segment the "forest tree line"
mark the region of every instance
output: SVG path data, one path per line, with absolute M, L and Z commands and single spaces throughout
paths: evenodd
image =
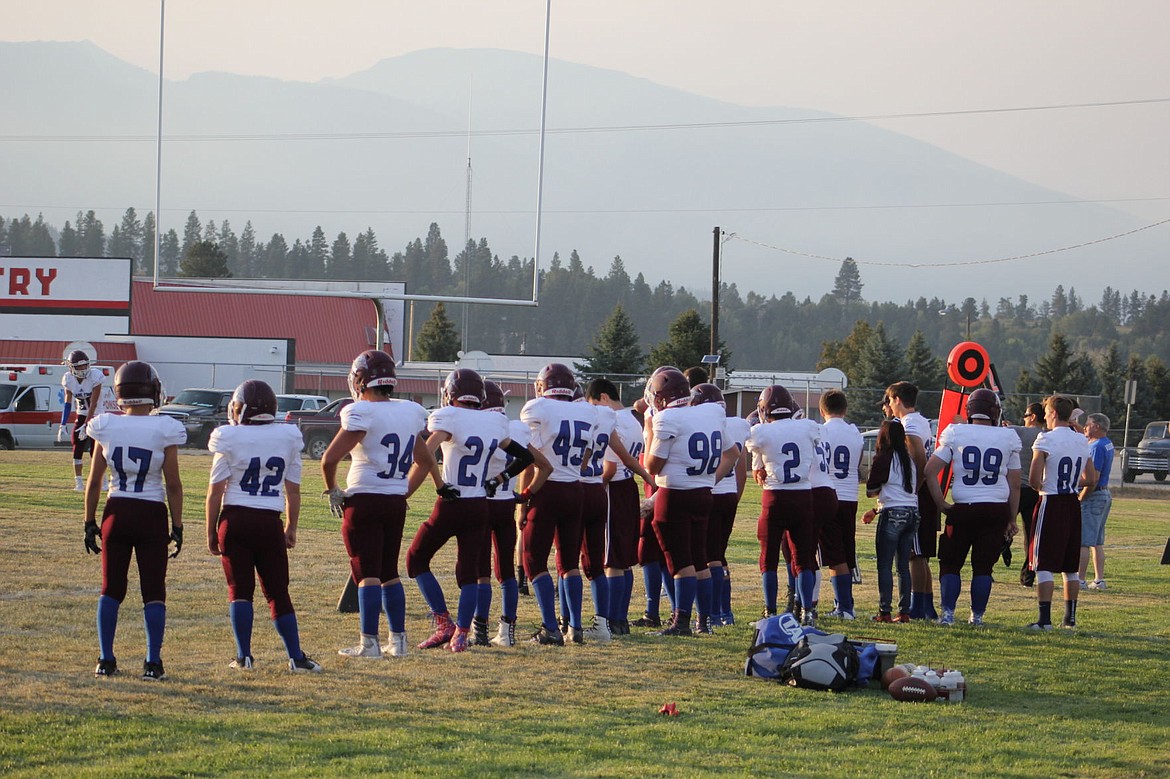
M 954 345 L 969 338 L 987 348 L 1009 393 L 1035 394 L 1054 389 L 1103 397 L 1105 412 L 1114 418 L 1125 378 L 1139 378 L 1141 418 L 1170 418 L 1170 375 L 1170 293 L 1124 292 L 1107 286 L 1094 302 L 1059 284 L 1045 300 L 1009 294 L 995 300 L 922 296 L 902 303 L 866 301 L 858 264 L 846 257 L 833 285 L 818 300 L 782 293 L 741 292 L 735 284 L 723 284 L 720 295 L 720 338 L 725 368 L 803 372 L 831 365 L 845 371 L 853 388 L 882 388 L 890 377 L 912 379 L 924 387 L 941 386 L 944 359 Z M 474 239 L 452 256 L 438 224 L 397 251 L 387 252 L 371 227 L 353 237 L 342 231 L 330 239 L 320 226 L 290 242 L 279 232 L 262 241 L 249 220 L 238 234 L 228 220 L 203 222 L 192 210 L 181 232 L 170 228 L 160 239 L 160 275 L 165 276 L 402 281 L 410 293 L 524 299 L 532 297 L 533 260 L 515 255 L 502 260 L 484 238 Z M 604 364 L 615 343 L 625 349 L 622 365 L 637 364 L 642 372 L 670 353 L 671 343 L 680 339 L 705 352 L 710 303 L 683 287 L 628 274 L 621 256 L 614 256 L 602 274 L 572 250 L 566 259 L 555 253 L 541 270 L 539 308 L 474 305 L 467 312 L 468 348 L 500 353 L 590 355 L 583 366 Z M 40 217 L 0 218 L 0 252 L 17 256 L 103 256 L 132 258 L 136 275 L 154 274 L 155 216 L 130 209 L 108 230 L 92 209 L 58 227 Z M 415 307 L 415 335 L 425 341 L 435 311 L 431 305 Z M 461 342 L 462 306 L 451 303 L 440 314 Z M 438 342 L 450 348 L 450 332 Z

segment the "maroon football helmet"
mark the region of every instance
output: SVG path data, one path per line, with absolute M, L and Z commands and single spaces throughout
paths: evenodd
M 87 354 L 81 350 L 72 350 L 64 361 L 70 372 L 73 376 L 79 380 L 84 379 L 90 367 L 90 360 Z
M 575 391 L 578 387 L 575 376 L 569 367 L 560 363 L 550 363 L 541 370 L 535 382 L 535 389 L 538 396 L 571 400 Z
M 262 380 L 247 380 L 236 388 L 229 403 L 228 414 L 230 423 L 235 425 L 244 424 L 265 424 L 276 420 L 277 400 L 273 389 Z
M 653 371 L 644 388 L 643 399 L 647 406 L 653 407 L 653 400 L 651 392 L 651 382 L 656 375 L 666 370 L 678 370 L 673 366 L 666 365 L 668 366 L 661 366 Z
M 684 374 L 673 368 L 667 368 L 656 372 L 651 378 L 648 384 L 648 390 L 653 408 L 658 411 L 672 407 L 689 405 L 691 396 L 691 388 Z
M 999 398 L 994 391 L 984 388 L 979 388 L 970 393 L 967 400 L 966 409 L 966 416 L 969 421 L 975 419 L 983 419 L 990 420 L 993 425 L 998 425 L 1002 410 Z
M 502 412 L 506 409 L 505 397 L 506 393 L 496 382 L 489 380 L 484 380 L 485 395 L 485 399 L 481 408 L 485 410 L 497 410 Z
M 394 360 L 388 353 L 378 350 L 367 350 L 359 355 L 353 362 L 348 377 L 348 381 L 351 395 L 355 401 L 360 400 L 363 392 L 367 389 L 378 387 L 384 387 L 391 392 L 397 383 Z
M 800 408 L 787 389 L 781 385 L 771 385 L 763 390 L 760 394 L 757 406 L 761 421 L 771 418 L 798 418 Z
M 442 389 L 442 398 L 444 405 L 453 405 L 458 402 L 473 406 L 481 409 L 486 399 L 486 389 L 484 380 L 480 374 L 470 368 L 459 368 L 449 373 L 444 382 Z
M 161 379 L 152 365 L 142 361 L 130 361 L 119 367 L 115 373 L 114 382 L 115 397 L 119 406 L 151 405 L 155 407 L 162 405 L 164 396 Z
M 690 406 L 699 405 L 705 403 L 716 403 L 725 408 L 726 404 L 721 391 L 715 384 L 709 383 L 701 383 L 692 388 L 691 393 Z

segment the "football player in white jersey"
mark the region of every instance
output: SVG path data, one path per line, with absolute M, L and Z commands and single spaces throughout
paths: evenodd
M 522 471 L 514 479 L 510 474 L 499 483 L 494 494 L 488 497 L 488 507 L 491 543 L 483 545 L 480 558 L 476 613 L 473 623 L 475 630 L 474 645 L 514 646 L 519 591 L 517 578 L 516 551 L 517 536 L 516 509 L 517 502 L 526 502 L 529 496 L 539 491 L 553 469 L 543 454 L 530 445 L 530 432 L 526 424 L 518 420 L 508 420 L 508 437 L 515 443 L 526 448 L 533 458 L 533 468 Z M 491 560 L 493 548 L 495 553 L 495 575 L 501 589 L 502 611 L 496 635 L 488 639 L 488 618 L 491 606 Z M 495 381 L 486 380 L 483 410 L 506 416 L 505 393 Z M 513 460 L 504 449 L 496 448 L 488 467 L 488 473 L 506 473 Z M 516 494 L 521 479 L 525 480 L 522 497 Z
M 586 396 L 590 404 L 610 409 L 615 413 L 614 433 L 625 449 L 626 457 L 621 456 L 611 447 L 604 453 L 601 477 L 606 486 L 608 502 L 604 557 L 605 575 L 607 579 L 609 626 L 614 635 L 629 634 L 628 614 L 633 584 L 633 566 L 637 563 L 640 519 L 639 512 L 640 497 L 634 475 L 639 475 L 646 484 L 654 485 L 654 481 L 639 461 L 644 452 L 643 426 L 632 410 L 622 407 L 618 387 L 609 379 L 594 379 L 587 387 Z
M 824 462 L 837 498 L 833 514 L 820 519 L 820 543 L 822 563 L 832 571 L 832 584 L 837 607 L 828 615 L 849 620 L 855 619 L 851 568 L 856 567 L 856 518 L 859 484 L 859 467 L 864 441 L 856 427 L 844 419 L 848 409 L 847 396 L 842 390 L 832 389 L 822 394 L 819 405 L 824 421 L 821 431 Z
M 96 443 L 85 493 L 85 546 L 88 551 L 102 556 L 103 584 L 97 608 L 97 624 L 100 653 L 95 675 L 104 678 L 119 673 L 113 647 L 120 605 L 126 596 L 131 555 L 136 556 L 142 596 L 147 648 L 142 678 L 150 681 L 166 678 L 161 657 L 165 628 L 166 575 L 169 543 L 175 541 L 174 559 L 181 551 L 183 540 L 183 493 L 179 472 L 177 448 L 186 442 L 185 428 L 174 418 L 150 413 L 163 402 L 162 384 L 157 372 L 150 364 L 133 360 L 118 368 L 113 385 L 124 415 L 101 414 L 88 421 L 86 435 Z M 100 527 L 94 519 L 107 468 L 112 470 Z
M 277 400 L 272 388 L 261 380 L 247 380 L 237 387 L 228 405 L 229 425 L 214 429 L 209 437 L 208 448 L 214 454 L 205 507 L 208 552 L 220 558 L 229 589 L 229 615 L 237 652 L 229 667 L 237 669 L 253 668 L 251 641 L 253 627 L 255 580 L 258 574 L 275 628 L 286 648 L 289 669 L 294 672 L 321 672 L 321 666 L 301 650 L 296 614 L 289 593 L 288 549 L 295 547 L 301 500 L 301 479 L 303 439 L 296 425 L 275 424 Z M 281 521 L 281 510 L 287 510 L 287 526 Z
M 595 410 L 587 404 L 571 402 L 577 383 L 570 367 L 560 363 L 550 363 L 541 370 L 535 382 L 536 397 L 521 409 L 521 419 L 531 430 L 531 445 L 541 451 L 553 467 L 553 472 L 539 493 L 532 495 L 522 522 L 524 567 L 540 611 L 541 627 L 531 639 L 537 644 L 561 646 L 565 643 L 556 621 L 556 596 L 548 568 L 548 557 L 555 541 L 557 549 L 556 562 L 561 587 L 565 588 L 570 612 L 569 638 L 575 642 L 583 642 L 581 619 L 583 587 L 579 565 L 582 535 L 582 487 L 580 478 L 592 454 Z
M 424 649 L 447 645 L 451 652 L 463 652 L 469 647 L 469 635 L 477 604 L 479 574 L 482 557 L 491 542 L 488 499 L 496 493 L 503 482 L 519 474 L 533 462 L 533 457 L 523 445 L 510 439 L 506 416 L 481 410 L 486 397 L 485 380 L 474 370 L 460 367 L 447 376 L 442 389 L 443 406 L 432 413 L 428 420 L 429 436 L 425 444 L 432 453 L 442 449 L 442 480 L 455 494 L 441 495 L 434 505 L 431 515 L 418 529 L 406 557 L 408 575 L 415 580 L 434 617 L 436 631 L 418 647 Z M 430 568 L 432 558 L 452 536 L 457 540 L 455 574 L 460 593 L 455 619 L 451 620 L 442 588 Z M 493 455 L 496 449 L 502 449 L 513 459 L 501 473 L 491 471 Z
M 393 358 L 384 351 L 370 350 L 357 356 L 347 378 L 354 402 L 342 409 L 340 429 L 321 459 L 321 468 L 332 513 L 342 519 L 341 532 L 350 561 L 353 581 L 357 583 L 361 643 L 338 651 L 344 657 L 381 658 L 385 652 L 397 658 L 409 653 L 405 627 L 405 596 L 398 565 L 407 507 L 406 500 L 434 470 L 434 458 L 426 446 L 419 445 L 426 436 L 427 411 L 417 403 L 391 397 L 397 381 Z M 337 486 L 337 467 L 346 454 L 353 454 L 344 491 Z M 383 648 L 379 643 L 379 616 L 384 610 L 389 624 L 389 643 Z
M 750 426 L 745 418 L 726 416 L 726 405 L 721 391 L 715 384 L 703 382 L 692 387 L 690 404 L 694 406 L 711 403 L 724 410 L 721 456 L 712 490 L 712 507 L 707 521 L 706 554 L 707 560 L 706 575 L 697 570 L 698 602 L 700 606 L 696 624 L 696 632 L 710 633 L 713 626 L 735 624 L 730 608 L 730 596 L 724 599 L 724 590 L 728 583 L 726 575 L 726 552 L 739 501 L 746 482 L 746 441 L 750 433 Z M 708 601 L 711 609 L 709 615 L 703 608 Z
M 1065 612 L 1061 627 L 1075 628 L 1077 603 L 1079 594 L 1079 568 L 1081 525 L 1079 490 L 1095 488 L 1098 476 L 1086 438 L 1071 427 L 1069 420 L 1073 410 L 1072 399 L 1054 394 L 1044 400 L 1045 420 L 1048 430 L 1039 435 L 1033 445 L 1033 456 L 1030 468 L 1030 482 L 1040 495 L 1033 522 L 1031 559 L 1033 563 L 1038 602 L 1038 619 L 1028 626 L 1033 630 L 1052 630 L 1051 603 L 1054 590 L 1054 573 L 1063 572 Z
M 902 381 L 890 385 L 886 390 L 884 404 L 889 414 L 900 421 L 905 429 L 907 446 L 917 470 L 918 478 L 919 525 L 915 542 L 912 548 L 910 564 L 911 580 L 911 603 L 909 612 L 911 619 L 937 620 L 938 616 L 933 600 L 933 581 L 930 569 L 930 559 L 937 554 L 939 523 L 939 514 L 928 489 L 922 487 L 922 475 L 935 446 L 931 423 L 916 410 L 918 388 L 910 382 Z
M 653 374 L 647 388 L 655 411 L 652 421 L 652 439 L 646 460 L 646 469 L 656 480 L 659 488 L 655 494 L 652 525 L 674 584 L 674 606 L 671 623 L 655 635 L 674 636 L 692 635 L 691 610 L 698 593 L 698 572 L 707 570 L 707 526 L 712 504 L 711 492 L 722 456 L 725 413 L 717 404 L 708 403 L 692 406 L 690 386 L 685 376 L 674 368 Z M 698 610 L 709 618 L 712 609 L 710 579 L 707 575 Z
M 760 564 L 765 603 L 765 616 L 775 615 L 777 607 L 778 573 L 781 543 L 788 543 L 802 608 L 801 620 L 804 625 L 816 626 L 812 604 L 815 600 L 817 539 L 812 493 L 811 469 L 819 466 L 817 451 L 821 438 L 821 425 L 810 419 L 802 418 L 799 406 L 782 385 L 772 385 L 761 392 L 758 403 L 760 423 L 752 427 L 746 446 L 753 459 L 755 481 L 763 487 L 761 513 L 757 526 L 757 534 L 761 545 Z
M 619 607 L 625 582 L 611 582 L 620 589 L 615 593 L 610 592 L 611 579 L 607 562 L 610 542 L 610 499 L 605 475 L 607 458 L 615 458 L 627 472 L 636 473 L 649 482 L 653 481 L 636 457 L 631 456 L 618 430 L 618 411 L 608 405 L 596 402 L 583 391 L 582 396 L 594 409 L 596 415 L 593 432 L 594 442 L 588 464 L 582 470 L 581 480 L 583 493 L 582 526 L 583 535 L 582 552 L 583 571 L 590 584 L 595 613 L 592 625 L 585 629 L 585 638 L 605 642 L 617 633 L 617 627 L 612 624 L 611 606 L 615 614 L 622 615 Z M 641 449 L 642 437 L 639 431 L 635 445 Z
M 1015 518 L 1019 500 L 1021 440 L 1013 429 L 999 426 L 1002 410 L 998 395 L 989 389 L 977 389 L 968 396 L 965 412 L 969 424 L 952 424 L 946 428 L 927 466 L 925 478 L 935 504 L 947 518 L 939 546 L 941 625 L 952 625 L 961 586 L 960 572 L 970 552 L 972 575 L 970 590 L 971 611 L 969 624 L 982 625 L 992 586 L 992 570 L 1006 540 L 1017 533 Z M 952 467 L 951 504 L 945 501 L 938 477 L 949 463 Z
M 57 436 L 57 441 L 63 441 L 71 409 L 76 409 L 76 420 L 71 436 L 75 491 L 82 492 L 86 488 L 82 473 L 84 453 L 93 453 L 93 442 L 87 437 L 86 426 L 87 419 L 102 412 L 107 404 L 103 402 L 103 383 L 105 378 L 102 370 L 91 366 L 88 355 L 83 350 L 73 350 L 64 361 L 69 370 L 62 376 L 61 382 L 64 392 L 64 399 L 61 422 Z

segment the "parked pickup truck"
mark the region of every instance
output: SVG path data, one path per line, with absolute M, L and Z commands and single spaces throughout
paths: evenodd
M 1126 450 L 1124 462 L 1123 481 L 1131 484 L 1139 474 L 1152 473 L 1157 481 L 1164 481 L 1170 471 L 1170 436 L 1168 432 L 1170 421 L 1156 421 L 1147 425 L 1143 437 L 1137 447 Z
M 340 415 L 342 408 L 353 402 L 351 398 L 341 398 L 330 403 L 316 412 L 296 412 L 295 421 L 301 431 L 305 444 L 304 452 L 312 459 L 320 459 L 340 427 Z
M 197 448 L 206 448 L 212 430 L 228 421 L 227 413 L 228 405 L 233 393 L 231 389 L 192 388 L 183 390 L 170 402 L 160 407 L 157 413 L 174 417 L 183 424 L 187 432 L 187 446 Z

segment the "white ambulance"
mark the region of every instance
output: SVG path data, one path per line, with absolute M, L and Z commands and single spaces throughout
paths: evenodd
M 17 365 L 0 365 L 0 450 L 9 450 L 19 447 L 53 447 L 57 441 L 57 430 L 61 420 L 64 394 L 60 379 L 68 369 L 65 365 L 21 364 Z M 113 401 L 112 380 L 113 371 L 109 367 L 98 366 L 107 377 L 107 385 L 103 387 L 102 412 L 112 410 L 106 400 Z M 66 431 L 70 431 L 76 414 L 71 411 Z

